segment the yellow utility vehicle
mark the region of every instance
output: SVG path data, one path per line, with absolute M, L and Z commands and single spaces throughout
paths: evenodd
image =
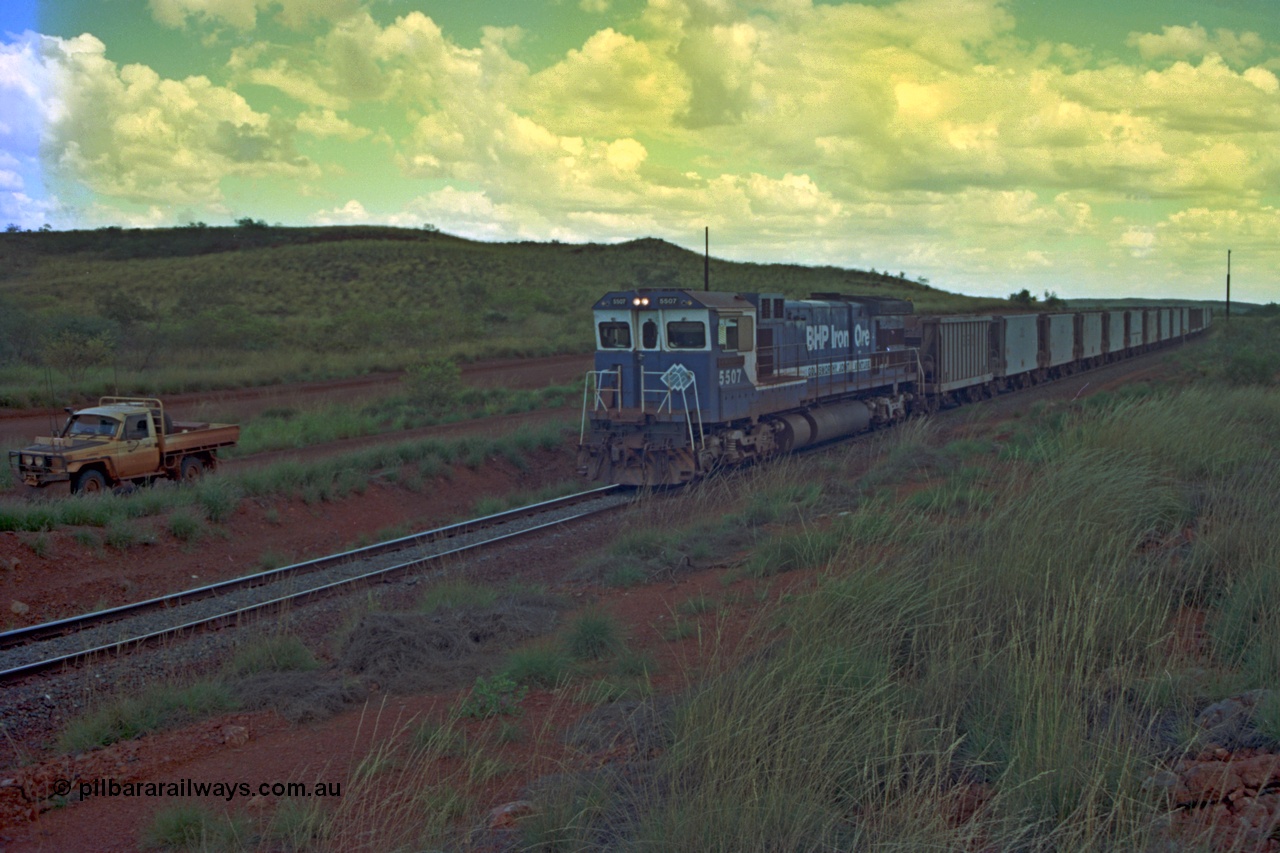
M 236 445 L 240 429 L 239 425 L 184 422 L 175 422 L 165 413 L 161 401 L 154 398 L 102 397 L 97 406 L 73 412 L 59 435 L 37 438 L 35 444 L 19 451 L 10 451 L 10 464 L 15 470 L 16 479 L 30 486 L 42 487 L 57 483 L 69 482 L 71 493 L 95 493 L 127 484 L 149 483 L 161 477 L 190 483 L 217 466 L 217 450 Z

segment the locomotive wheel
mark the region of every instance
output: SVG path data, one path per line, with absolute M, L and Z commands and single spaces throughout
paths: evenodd
M 198 457 L 187 457 L 182 460 L 180 467 L 180 480 L 184 483 L 190 484 L 200 479 L 204 472 L 205 465 Z
M 94 495 L 102 493 L 106 488 L 106 478 L 100 471 L 92 469 L 80 473 L 75 480 L 72 490 L 73 494 L 81 494 Z

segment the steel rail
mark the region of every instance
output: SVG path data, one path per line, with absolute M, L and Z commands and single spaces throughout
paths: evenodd
M 519 518 L 553 510 L 619 491 L 623 487 L 610 485 L 453 524 L 348 551 L 117 607 L 0 633 L 0 649 L 11 649 L 40 642 L 48 638 L 66 636 L 88 627 L 153 610 L 188 604 L 237 589 L 263 586 L 339 564 L 439 541 Z M 148 640 L 183 632 L 199 626 L 224 620 L 347 585 L 578 520 L 612 508 L 615 504 L 504 533 L 444 551 L 438 552 L 230 610 L 104 644 L 0 670 L 0 681 L 99 653 L 119 649 Z

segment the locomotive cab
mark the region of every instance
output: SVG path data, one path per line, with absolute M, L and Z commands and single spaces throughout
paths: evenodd
M 608 294 L 594 306 L 594 325 L 597 347 L 595 364 L 588 381 L 595 396 L 589 407 L 593 419 L 614 422 L 652 422 L 687 420 L 691 412 L 718 420 L 720 405 L 716 389 L 722 385 L 752 386 L 756 376 L 754 307 L 742 297 L 730 294 L 642 290 Z
M 580 464 L 587 476 L 635 485 L 676 484 L 699 478 L 718 466 L 742 464 L 901 418 L 904 413 L 905 392 L 898 387 L 914 378 L 915 352 L 904 347 L 902 315 L 910 312 L 909 302 L 818 293 L 806 300 L 788 300 L 780 293 L 741 294 L 676 290 L 638 290 L 609 293 L 593 307 L 597 350 L 594 368 L 587 377 L 580 443 Z
M 609 293 L 593 306 L 593 322 L 597 347 L 594 369 L 589 372 L 584 398 L 582 439 L 589 472 L 608 468 L 615 481 L 643 484 L 691 480 L 699 468 L 697 455 L 707 447 L 706 425 L 746 415 L 750 407 L 757 374 L 755 306 L 741 295 L 677 290 L 638 290 Z M 587 442 L 588 425 L 593 439 Z

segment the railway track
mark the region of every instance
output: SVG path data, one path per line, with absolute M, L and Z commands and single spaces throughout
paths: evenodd
M 543 530 L 618 507 L 632 500 L 629 491 L 617 486 L 606 486 L 348 551 L 108 609 L 0 633 L 0 682 L 103 653 L 124 650 L 150 640 L 189 631 L 198 627 L 229 622 L 249 613 L 278 606 L 477 548 Z
M 227 622 L 242 615 L 306 597 L 581 518 L 624 504 L 631 498 L 617 486 L 607 486 L 361 548 L 102 611 L 0 633 L 0 682 L 97 654 L 117 650 L 212 623 Z M 1072 380 L 1098 381 L 1150 361 L 1149 354 L 997 396 L 993 401 L 1022 399 Z M 868 434 L 862 433 L 816 444 L 797 452 L 801 454 L 815 453 Z

